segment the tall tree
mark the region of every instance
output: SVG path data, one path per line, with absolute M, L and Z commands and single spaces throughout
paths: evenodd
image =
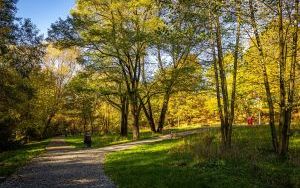
M 160 4 L 160 16 L 164 22 L 165 27 L 161 30 L 157 32 L 155 37 L 151 44 L 157 58 L 157 72 L 155 80 L 159 85 L 160 91 L 156 92 L 162 95 L 162 102 L 157 123 L 157 130 L 155 127 L 155 122 L 152 115 L 151 99 L 147 98 L 146 104 L 143 108 L 150 125 L 151 129 L 161 133 L 164 127 L 170 99 L 173 94 L 182 90 L 193 89 L 193 84 L 197 85 L 199 82 L 195 84 L 194 73 L 198 72 L 198 82 L 201 76 L 199 72 L 201 68 L 197 60 L 199 54 L 198 49 L 202 46 L 206 36 L 201 34 L 205 31 L 204 22 L 207 18 L 193 2 L 185 2 L 181 1 L 175 2 L 164 2 Z M 179 88 L 182 83 L 186 83 L 185 87 Z M 191 82 L 187 82 L 188 79 Z
M 42 36 L 39 36 L 36 27 L 27 19 L 18 19 L 15 17 L 16 9 L 16 1 L 1 0 L 0 3 L 0 77 L 0 115 L 1 149 L 9 146 L 9 143 L 15 141 L 15 134 L 18 127 L 31 117 L 31 111 L 26 109 L 30 109 L 29 106 L 30 102 L 33 98 L 35 93 L 35 89 L 30 81 L 30 75 L 39 70 L 41 61 L 43 54 Z
M 148 42 L 148 38 L 162 25 L 156 15 L 156 2 L 152 0 L 123 1 L 83 1 L 79 0 L 76 7 L 72 13 L 73 16 L 76 21 L 77 27 L 84 42 L 90 53 L 97 55 L 100 59 L 105 58 L 112 58 L 115 65 L 119 66 L 122 72 L 124 81 L 130 101 L 131 111 L 133 118 L 133 135 L 134 139 L 139 139 L 139 118 L 141 109 L 138 92 L 139 92 L 142 66 L 142 59 L 146 54 L 146 50 Z
M 293 15 L 289 15 L 290 19 L 288 24 L 293 26 L 292 34 L 291 34 L 293 38 L 291 46 L 291 54 L 292 58 L 289 69 L 290 70 L 289 77 L 289 81 L 286 80 L 287 74 L 287 57 L 288 55 L 287 48 L 288 43 L 286 34 L 284 33 L 288 32 L 289 28 L 285 28 L 286 31 L 284 31 L 284 24 L 285 20 L 284 15 L 284 7 L 288 7 L 290 5 L 289 2 L 285 2 L 285 5 L 283 0 L 277 0 L 278 22 L 278 27 L 279 61 L 279 74 L 280 96 L 280 109 L 279 132 L 279 151 L 280 155 L 285 156 L 288 151 L 289 136 L 289 132 L 291 121 L 291 113 L 293 109 L 294 104 L 295 80 L 295 71 L 297 59 L 298 32 L 299 14 L 299 0 L 295 0 L 293 6 Z M 288 10 L 287 14 L 291 14 Z
M 216 35 L 211 34 L 211 45 L 216 85 L 216 93 L 218 104 L 218 109 L 221 125 L 222 144 L 225 149 L 231 147 L 231 141 L 232 127 L 234 122 L 235 110 L 236 88 L 236 84 L 238 66 L 240 50 L 241 24 L 241 3 L 239 0 L 235 0 L 233 5 L 234 5 L 232 9 L 236 18 L 234 21 L 236 26 L 234 29 L 235 31 L 235 41 L 233 53 L 233 68 L 232 75 L 233 79 L 232 83 L 231 98 L 228 90 L 229 84 L 227 79 L 226 66 L 224 61 L 224 42 L 226 38 L 224 34 L 223 28 L 226 23 L 224 19 L 228 14 L 224 14 L 225 7 L 230 7 L 231 5 L 226 4 L 227 2 L 223 1 L 209 2 L 210 14 L 211 21 L 210 26 L 210 32 Z M 226 53 L 232 53 L 230 52 L 225 52 Z
M 128 130 L 128 113 L 129 109 L 128 104 L 129 100 L 128 98 L 128 94 L 125 87 L 124 76 L 121 69 L 119 65 L 114 63 L 114 58 L 107 56 L 103 56 L 99 57 L 99 54 L 95 53 L 86 53 L 87 60 L 82 63 L 84 70 L 88 72 L 88 77 L 100 77 L 97 80 L 98 84 L 96 84 L 98 88 L 93 87 L 93 92 L 98 94 L 104 100 L 111 104 L 115 108 L 120 111 L 120 132 L 122 136 L 127 136 Z M 51 28 L 48 33 L 48 41 L 52 42 L 57 46 L 61 48 L 69 48 L 75 46 L 81 48 L 85 48 L 85 41 L 80 37 L 79 30 L 75 27 L 79 26 L 75 22 L 74 18 L 69 17 L 65 20 L 59 19 L 58 21 L 51 25 Z
M 262 67 L 262 71 L 268 104 L 269 112 L 269 122 L 271 130 L 272 140 L 274 151 L 283 156 L 285 156 L 288 151 L 289 129 L 291 121 L 291 116 L 294 105 L 295 89 L 295 73 L 297 57 L 298 33 L 299 2 L 294 0 L 294 2 L 278 0 L 267 6 L 264 2 L 249 0 L 250 21 L 254 34 L 255 40 L 255 44 L 259 52 L 260 60 L 260 66 Z M 276 42 L 278 44 L 278 48 L 275 53 L 274 61 L 278 64 L 278 71 L 276 70 L 277 78 L 278 82 L 272 86 L 278 88 L 278 95 L 276 95 L 277 93 L 272 94 L 271 89 L 270 78 L 266 64 L 266 53 L 261 39 L 263 35 L 267 35 L 269 31 L 277 34 L 278 38 Z M 276 129 L 275 122 L 275 109 L 274 100 L 278 96 L 279 99 L 279 124 L 278 129 Z M 258 21 L 266 23 L 265 31 L 261 33 L 258 27 Z M 262 5 L 260 9 L 255 8 L 255 3 Z M 266 15 L 260 12 L 268 12 L 269 16 L 265 17 L 259 15 Z M 291 35 L 292 40 L 288 40 Z
M 292 53 L 292 57 L 290 67 L 290 74 L 289 78 L 287 107 L 285 116 L 285 126 L 283 129 L 282 133 L 284 138 L 285 138 L 282 142 L 282 154 L 285 155 L 287 151 L 288 153 L 289 143 L 290 133 L 290 129 L 292 118 L 292 113 L 295 106 L 295 102 L 296 80 L 296 68 L 298 52 L 298 42 L 299 22 L 299 0 L 295 0 L 294 3 L 294 14 L 292 15 L 293 31 Z
M 47 135 L 47 130 L 51 124 L 52 120 L 60 109 L 62 109 L 64 101 L 64 95 L 66 91 L 66 86 L 71 80 L 79 69 L 78 58 L 79 60 L 79 50 L 76 48 L 63 49 L 61 50 L 56 48 L 52 45 L 49 45 L 46 51 L 46 55 L 45 55 L 43 64 L 44 68 L 51 80 L 53 80 L 55 83 L 49 92 L 48 104 L 45 108 L 47 111 L 47 116 L 44 121 L 45 126 L 44 127 L 44 131 L 43 135 Z

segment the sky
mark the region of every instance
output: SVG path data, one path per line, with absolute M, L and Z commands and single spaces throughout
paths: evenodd
M 47 31 L 51 24 L 58 20 L 59 17 L 64 18 L 69 14 L 70 10 L 74 5 L 75 4 L 75 0 L 20 0 L 17 4 L 18 11 L 17 16 L 20 17 L 26 18 L 30 18 L 44 36 L 47 36 Z

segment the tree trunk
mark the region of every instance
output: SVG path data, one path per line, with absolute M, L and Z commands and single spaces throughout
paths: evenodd
M 130 97 L 131 111 L 133 119 L 133 140 L 138 140 L 139 138 L 139 122 L 140 112 L 141 108 L 140 108 L 138 95 L 137 91 L 134 91 L 130 93 Z
M 237 75 L 238 63 L 240 47 L 240 43 L 241 27 L 241 17 L 240 19 L 241 4 L 240 0 L 236 0 L 236 12 L 237 22 L 236 35 L 236 39 L 234 55 L 233 75 L 232 90 L 231 96 L 231 100 L 230 113 L 231 113 L 229 123 L 229 132 L 228 141 L 231 145 L 232 130 L 232 127 L 234 122 L 235 112 L 235 107 L 236 91 Z
M 140 135 L 139 132 L 140 134 L 139 129 L 139 114 L 137 110 L 132 110 L 133 120 L 133 140 L 138 140 Z
M 87 119 L 85 115 L 83 116 L 84 120 L 84 135 L 87 131 L 86 130 L 87 123 Z
M 146 104 L 143 104 L 145 103 L 141 100 L 143 99 L 140 99 L 143 110 L 147 119 L 152 132 L 156 133 L 156 128 L 154 118 L 153 119 L 152 107 L 150 99 L 147 100 Z
M 282 0 L 278 0 L 277 6 L 278 8 L 278 26 L 279 32 L 278 30 L 279 38 L 279 72 L 280 100 L 280 115 L 279 128 L 279 132 L 281 132 L 281 134 L 279 134 L 279 140 L 282 142 L 279 142 L 279 147 L 280 153 L 281 155 L 285 155 L 286 151 L 285 150 L 285 145 L 287 138 L 287 134 L 286 115 L 286 99 L 285 78 L 286 67 L 285 56 L 285 44 L 283 26 Z
M 222 128 L 223 130 L 224 122 L 224 117 L 222 107 L 221 97 L 220 90 L 219 78 L 218 69 L 217 61 L 216 56 L 214 41 L 212 41 L 213 60 L 214 70 L 216 85 L 216 93 L 218 108 L 218 112 L 221 124 L 221 131 L 223 131 Z M 226 139 L 224 138 L 223 137 L 224 135 L 222 134 L 222 140 Z
M 43 130 L 43 136 L 42 134 L 43 137 L 47 137 L 46 132 L 47 134 L 47 130 L 50 126 L 52 120 L 55 115 L 55 112 L 51 112 L 49 116 L 48 115 L 47 119 L 45 123 L 45 126 Z
M 216 89 L 216 95 L 218 107 L 218 114 L 220 119 L 221 125 L 221 130 L 222 142 L 224 142 L 225 138 L 225 136 L 223 132 L 224 126 L 224 117 L 222 105 L 221 96 L 220 86 L 219 75 L 219 71 L 217 61 L 216 49 L 215 42 L 215 38 L 213 32 L 214 34 L 214 26 L 212 22 L 210 24 L 211 30 L 211 34 L 210 39 L 212 51 L 213 59 L 214 73 L 215 79 L 216 85 L 215 83 Z M 210 13 L 210 20 L 214 20 L 213 16 Z
M 274 108 L 271 91 L 270 88 L 269 80 L 267 71 L 267 67 L 266 67 L 264 54 L 260 38 L 257 27 L 254 10 L 253 4 L 253 0 L 249 0 L 250 14 L 251 20 L 251 24 L 253 28 L 256 40 L 257 46 L 261 60 L 261 64 L 263 71 L 263 75 L 264 83 L 267 99 L 269 111 L 269 122 L 272 139 L 272 143 L 274 151 L 277 152 L 278 152 L 278 141 L 275 124 L 275 115 Z
M 230 119 L 231 119 L 229 111 L 229 103 L 228 96 L 227 81 L 224 66 L 223 58 L 222 39 L 222 35 L 220 22 L 220 18 L 221 17 L 217 16 L 216 21 L 216 33 L 217 53 L 217 57 L 218 57 L 217 61 L 219 68 L 219 72 L 221 84 L 221 88 L 223 103 L 223 110 L 224 116 L 223 125 L 221 124 L 222 144 L 225 149 L 230 147 L 231 145 L 231 139 L 228 137 L 231 135 L 230 131 L 231 131 L 229 123 Z
M 166 116 L 167 111 L 168 109 L 168 105 L 170 97 L 170 93 L 168 92 L 166 92 L 164 97 L 163 104 L 162 106 L 160 115 L 158 125 L 157 132 L 162 133 L 164 127 Z
M 120 126 L 121 128 L 121 136 L 126 137 L 127 137 L 128 133 L 128 116 L 129 106 L 128 97 L 126 96 L 122 96 L 121 99 L 121 122 L 120 120 L 121 124 Z
M 142 106 L 142 108 L 146 117 L 152 132 L 156 133 L 156 127 L 155 122 L 153 116 L 151 101 L 151 97 L 148 92 L 146 96 L 147 98 L 147 100 L 145 104 L 144 102 L 140 96 L 139 94 L 139 99 Z M 144 58 L 141 59 L 143 60 L 142 67 L 142 82 L 147 91 L 148 89 L 149 91 L 148 83 L 146 77 L 145 66 L 144 62 Z
M 282 156 L 286 156 L 287 152 L 288 152 L 289 146 L 290 127 L 292 118 L 292 114 L 294 103 L 295 82 L 295 78 L 296 70 L 295 72 L 297 60 L 298 32 L 299 31 L 298 27 L 299 21 L 299 0 L 295 0 L 294 2 L 295 6 L 295 11 L 293 17 L 293 23 L 294 29 L 293 33 L 292 52 L 292 60 L 290 70 L 290 76 L 288 88 L 288 96 L 287 103 L 285 107 L 284 121 L 283 126 L 281 132 L 281 138 L 280 155 Z M 282 9 L 282 5 L 278 4 L 278 9 Z M 281 24 L 282 22 L 282 16 L 279 15 L 279 23 L 281 18 Z M 279 32 L 281 33 L 282 31 L 280 28 Z M 280 120 L 283 121 L 283 119 Z M 282 15 L 282 10 L 281 12 Z M 282 51 L 281 47 L 280 48 Z
M 94 125 L 94 121 L 92 117 L 90 115 L 90 119 L 91 133 L 93 136 L 94 132 L 94 128 L 95 130 Z

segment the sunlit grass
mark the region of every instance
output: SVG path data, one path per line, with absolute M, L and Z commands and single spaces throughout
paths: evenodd
M 18 168 L 23 166 L 29 161 L 33 158 L 45 151 L 46 146 L 49 142 L 49 140 L 45 140 L 45 141 L 38 142 L 34 142 L 26 145 L 19 149 L 8 151 L 7 151 L 0 153 L 0 175 L 1 177 L 5 177 L 15 172 Z
M 231 187 L 300 187 L 300 153 L 299 134 L 294 134 L 291 139 L 290 152 L 288 159 L 283 160 L 276 156 L 272 151 L 270 138 L 269 127 L 265 126 L 259 127 L 239 127 L 234 129 L 232 149 L 226 152 L 220 151 L 220 135 L 218 129 L 214 129 L 195 135 L 175 140 L 169 140 L 154 144 L 139 146 L 129 150 L 112 153 L 107 155 L 105 165 L 105 172 L 121 187 Z

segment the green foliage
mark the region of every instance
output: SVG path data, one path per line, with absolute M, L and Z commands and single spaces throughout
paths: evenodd
M 2 58 L 2 55 L 7 53 L 8 51 L 8 44 L 12 42 L 14 39 L 14 29 L 16 29 L 16 25 L 14 23 L 16 10 L 16 6 L 15 5 L 17 1 L 15 0 L 1 0 L 0 3 L 0 55 Z
M 51 28 L 48 32 L 48 34 L 47 41 L 48 41 L 55 44 L 55 46 L 62 48 L 66 48 L 76 46 L 82 46 L 83 44 L 77 30 L 76 30 L 75 26 L 74 21 L 71 17 L 68 17 L 64 20 L 63 21 L 60 17 L 59 20 L 52 24 L 51 23 Z
M 16 140 L 20 139 L 19 134 L 24 130 L 18 131 L 30 119 L 32 114 L 30 110 L 30 102 L 34 97 L 36 89 L 32 84 L 30 77 L 39 71 L 41 60 L 43 56 L 43 46 L 41 43 L 42 37 L 38 35 L 38 32 L 35 26 L 27 19 L 16 19 L 15 15 L 16 11 L 16 6 L 15 8 L 16 1 L 11 1 L 1 0 L 0 3 L 1 15 L 0 26 L 1 30 L 0 35 L 1 40 L 0 53 L 0 126 L 1 137 L 0 142 L 0 151 L 13 145 Z
M 185 92 L 179 92 L 172 97 L 170 101 L 168 115 L 167 119 L 169 123 L 173 126 L 179 125 L 184 123 L 189 124 L 197 123 L 201 124 L 210 125 L 218 123 L 218 118 L 217 114 L 216 101 L 214 97 L 215 96 L 211 96 L 206 93 L 201 93 L 195 92 L 191 93 Z

